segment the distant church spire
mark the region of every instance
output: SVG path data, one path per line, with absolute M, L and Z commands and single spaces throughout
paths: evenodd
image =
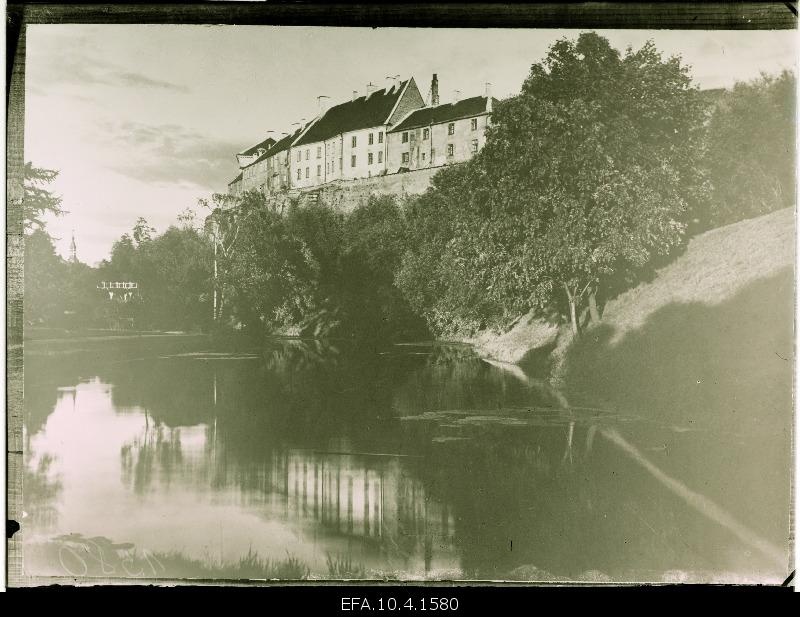
M 72 237 L 70 245 L 70 262 L 77 263 L 77 258 L 76 245 L 74 233 L 74 229 L 72 232 Z

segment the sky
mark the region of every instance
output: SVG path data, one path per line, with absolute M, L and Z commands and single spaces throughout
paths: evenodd
M 112 244 L 142 216 L 161 233 L 187 208 L 197 209 L 197 200 L 226 190 L 227 184 L 238 172 L 235 153 L 270 136 L 269 131 L 288 132 L 293 124 L 316 116 L 318 95 L 328 95 L 330 104 L 347 101 L 355 89 L 363 95 L 369 82 L 384 88 L 388 76 L 414 77 L 424 97 L 428 91 L 432 73 L 437 73 L 443 103 L 458 89 L 463 97 L 483 95 L 486 81 L 492 83 L 492 94 L 500 99 L 517 93 L 532 64 L 541 60 L 555 39 L 578 36 L 581 30 L 368 28 L 154 25 L 31 25 L 27 32 L 25 132 L 25 161 L 61 172 L 50 188 L 61 197 L 67 214 L 47 221 L 59 253 L 67 258 L 73 231 L 79 259 L 92 265 L 108 257 Z M 701 88 L 714 88 L 797 67 L 797 31 L 735 31 L 596 30 L 622 51 L 629 46 L 638 48 L 650 38 L 665 56 L 680 55 Z

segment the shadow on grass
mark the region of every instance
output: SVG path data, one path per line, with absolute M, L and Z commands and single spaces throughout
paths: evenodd
M 565 380 L 567 391 L 616 407 L 659 418 L 727 429 L 732 432 L 769 431 L 788 428 L 791 424 L 793 285 L 791 269 L 752 284 L 726 302 L 716 306 L 697 303 L 667 305 L 652 315 L 643 328 L 628 334 L 617 344 L 610 344 L 614 331 L 609 325 L 602 325 L 587 332 L 583 340 L 573 345 L 567 354 Z
M 730 508 L 777 544 L 788 538 L 792 420 L 793 332 L 793 271 L 789 268 L 774 276 L 754 282 L 720 305 L 672 303 L 655 312 L 641 328 L 626 334 L 618 343 L 612 343 L 614 329 L 605 324 L 588 331 L 581 341 L 572 345 L 567 355 L 564 384 L 571 403 L 601 406 L 628 412 L 670 427 L 676 439 L 667 443 L 670 455 L 663 460 L 666 468 Z M 649 447 L 645 436 L 631 435 Z

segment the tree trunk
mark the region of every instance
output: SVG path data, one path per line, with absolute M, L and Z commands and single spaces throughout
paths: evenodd
M 570 290 L 567 284 L 564 282 L 564 288 L 568 299 L 570 314 L 570 321 L 573 334 L 576 337 L 580 335 L 579 328 L 575 295 Z
M 574 299 L 570 297 L 569 301 L 570 309 L 570 316 L 571 328 L 573 333 L 577 338 L 580 334 L 579 327 L 576 308 Z
M 590 314 L 591 323 L 595 325 L 601 322 L 601 317 L 597 306 L 596 297 L 596 290 L 592 289 L 589 294 L 588 297 L 589 314 Z

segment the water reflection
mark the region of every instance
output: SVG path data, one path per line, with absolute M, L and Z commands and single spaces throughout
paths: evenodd
M 31 575 L 268 578 L 489 578 L 621 580 L 678 576 L 742 580 L 784 575 L 778 563 L 729 527 L 710 521 L 619 447 L 609 436 L 626 434 L 668 475 L 687 477 L 665 452 L 687 453 L 717 447 L 708 434 L 675 432 L 666 427 L 617 414 L 559 409 L 557 395 L 536 383 L 475 358 L 466 347 L 432 345 L 396 346 L 377 353 L 359 354 L 344 346 L 286 339 L 261 350 L 212 350 L 208 343 L 166 339 L 156 342 L 117 341 L 63 357 L 66 350 L 28 349 L 26 383 L 25 569 Z M 776 545 L 784 526 L 752 519 L 733 496 L 721 507 L 739 517 L 758 537 Z

